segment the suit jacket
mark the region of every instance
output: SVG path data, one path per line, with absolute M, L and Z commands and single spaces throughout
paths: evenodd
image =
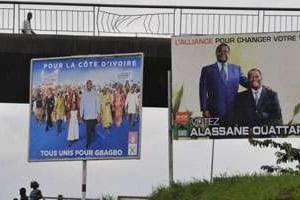
M 247 77 L 244 76 L 241 70 L 241 67 L 237 65 L 228 63 L 227 68 L 228 66 L 228 78 L 225 82 L 221 76 L 217 63 L 209 65 L 202 68 L 200 79 L 199 90 L 200 107 L 202 112 L 209 111 L 212 117 L 217 117 L 224 118 L 233 109 L 238 91 L 239 84 L 243 85 L 246 88 L 248 84 Z
M 45 104 L 46 107 L 47 113 L 51 114 L 53 111 L 55 103 L 55 100 L 53 95 L 49 96 L 51 97 L 47 96 L 46 95 Z
M 234 116 L 235 116 L 235 122 L 239 125 L 253 127 L 251 126 L 278 125 L 282 125 L 282 115 L 277 93 L 264 87 L 263 88 L 257 105 L 255 105 L 255 101 L 251 90 L 249 90 L 239 93 L 237 99 Z

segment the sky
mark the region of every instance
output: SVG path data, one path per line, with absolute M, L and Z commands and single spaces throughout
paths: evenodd
M 0 199 L 12 199 L 17 196 L 19 187 L 26 187 L 29 192 L 29 182 L 36 179 L 40 184 L 40 188 L 45 196 L 56 196 L 61 193 L 66 197 L 81 197 L 82 161 L 76 161 L 44 162 L 27 162 L 29 120 L 29 104 L 7 104 L 2 103 L 0 106 L 0 119 L 1 123 L 0 138 L 6 138 L 0 141 L 1 148 L 0 157 L 0 164 L 1 168 L 0 177 L 0 184 L 2 188 L 0 195 Z M 87 197 L 92 198 L 99 198 L 102 194 L 125 195 L 131 195 L 146 196 L 159 186 L 168 184 L 168 127 L 167 123 L 168 115 L 167 108 L 143 108 L 142 135 L 142 143 L 141 160 L 87 161 Z M 249 146 L 247 139 L 240 139 L 232 140 L 228 139 L 215 141 L 214 175 L 217 176 L 226 175 L 247 174 L 258 172 L 261 165 L 268 164 L 275 164 L 274 150 L 270 149 L 262 149 Z M 196 179 L 205 179 L 209 181 L 211 157 L 211 140 L 194 140 L 190 141 L 186 140 L 174 141 L 174 177 L 175 181 L 190 181 Z M 299 146 L 299 139 L 284 139 Z M 277 139 L 277 141 L 283 141 L 283 139 Z
M 28 192 L 30 181 L 37 180 L 40 184 L 40 188 L 45 196 L 56 196 L 61 193 L 66 197 L 81 197 L 82 162 L 76 161 L 27 163 L 29 131 L 29 104 L 18 104 L 0 103 L 0 137 L 4 138 L 0 142 L 1 149 L 0 154 L 0 183 L 1 187 L 0 199 L 12 199 L 18 196 L 19 187 L 26 187 Z M 146 196 L 159 186 L 168 184 L 168 108 L 143 108 L 142 115 L 142 148 L 140 160 L 98 161 L 88 161 L 87 176 L 87 197 L 96 198 L 102 194 Z M 222 175 L 245 174 L 260 172 L 260 166 L 266 164 L 275 164 L 274 149 L 262 149 L 250 146 L 247 140 L 243 139 L 228 140 L 216 140 L 215 145 L 214 176 Z M 211 158 L 211 140 L 174 141 L 174 180 L 179 181 L 190 181 L 195 179 L 209 179 Z M 188 0 L 190 1 L 168 0 L 144 0 L 142 3 L 148 5 L 171 5 L 206 6 L 269 7 L 287 7 L 300 8 L 300 1 L 296 0 L 283 1 L 269 0 L 239 1 L 241 0 L 224 1 L 216 0 L 204 1 Z M 142 4 L 139 0 L 115 1 L 101 0 L 103 1 L 85 0 L 89 3 Z M 279 139 L 275 141 L 287 141 L 299 147 L 300 142 L 299 138 Z M 72 0 L 63 2 L 83 2 Z M 30 0 L 34 2 L 40 1 Z

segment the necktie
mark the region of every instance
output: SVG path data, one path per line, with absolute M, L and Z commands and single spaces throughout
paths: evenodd
M 227 79 L 227 75 L 225 69 L 225 63 L 220 64 L 222 65 L 221 70 L 221 76 L 223 80 L 226 80 Z
M 258 91 L 255 91 L 254 94 L 254 98 L 256 106 L 257 106 L 259 98 L 258 93 Z

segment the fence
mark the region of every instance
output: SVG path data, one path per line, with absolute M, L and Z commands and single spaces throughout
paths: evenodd
M 60 196 L 62 197 L 57 196 L 59 197 L 43 197 L 43 200 L 82 200 L 82 198 L 67 197 Z M 99 198 L 86 198 L 86 200 L 103 200 L 105 199 Z
M 32 29 L 39 34 L 57 34 L 98 36 L 127 35 L 157 37 L 168 37 L 178 35 L 228 34 L 244 33 L 273 32 L 300 31 L 300 9 L 292 8 L 252 8 L 238 7 L 234 8 L 222 7 L 195 7 L 128 5 L 88 4 L 54 3 L 44 3 L 24 2 L 4 1 L 0 3 L 0 32 L 5 33 L 21 33 L 22 24 L 28 12 L 32 12 L 33 16 L 31 23 Z
M 147 200 L 148 198 L 149 197 L 141 196 L 119 196 L 115 199 L 118 200 Z M 64 197 L 61 195 L 57 196 L 59 197 L 44 197 L 44 200 L 52 200 L 50 199 L 55 200 L 81 200 L 81 198 L 74 198 L 68 197 Z M 108 196 L 107 198 L 103 197 L 105 198 L 94 199 L 96 198 L 92 199 L 87 198 L 86 200 L 110 200 L 110 199 Z M 110 198 L 113 199 L 113 197 Z

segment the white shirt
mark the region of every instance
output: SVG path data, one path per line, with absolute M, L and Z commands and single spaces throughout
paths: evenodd
M 254 100 L 257 98 L 257 102 L 259 101 L 261 95 L 262 89 L 262 87 L 260 87 L 260 88 L 256 90 L 252 88 L 253 89 L 251 89 Z M 257 94 L 257 97 L 256 96 Z
M 128 113 L 131 114 L 135 114 L 137 112 L 137 108 L 139 103 L 137 95 L 136 95 L 133 93 L 129 92 L 127 95 L 125 103 L 125 106 L 128 106 Z
M 224 63 L 224 68 L 226 76 L 226 80 L 228 80 L 228 64 L 226 63 Z M 222 63 L 221 62 L 217 62 L 218 67 L 219 71 L 220 73 L 222 69 Z
M 23 28 L 22 29 L 25 33 L 26 34 L 32 34 L 31 24 L 30 21 L 26 20 L 24 20 L 23 24 Z
M 100 105 L 99 98 L 96 92 L 92 91 L 85 91 L 82 96 L 82 98 L 80 104 L 80 116 L 83 117 L 84 120 L 96 119 L 98 115 L 99 113 L 100 115 Z

